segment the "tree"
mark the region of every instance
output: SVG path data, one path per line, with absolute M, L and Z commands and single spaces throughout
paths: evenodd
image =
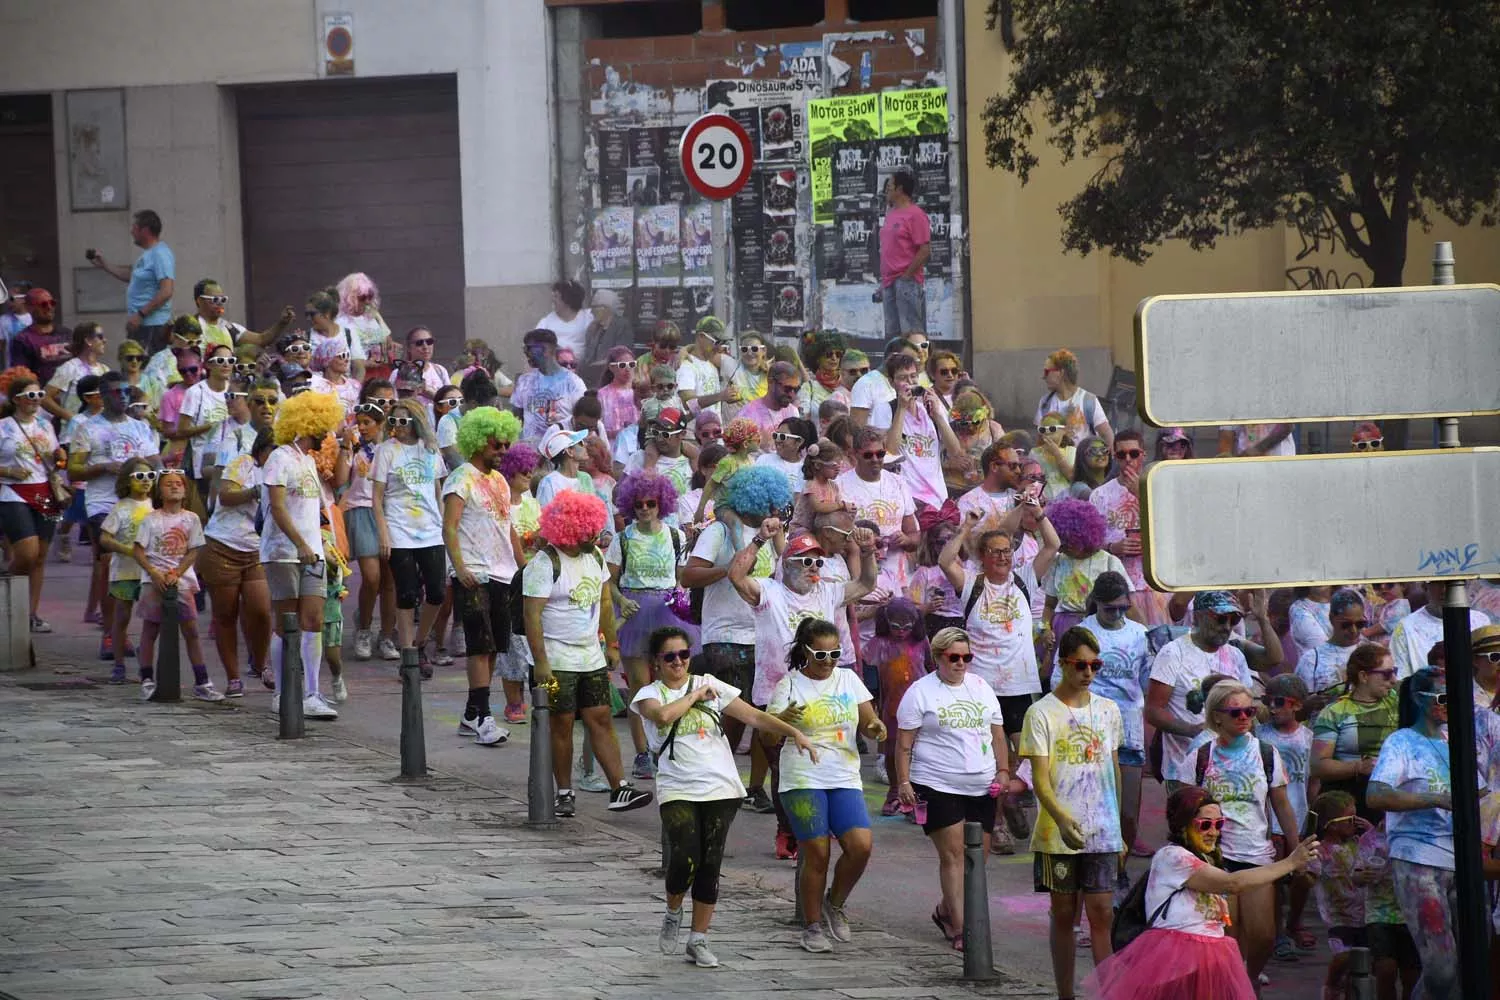
M 988 98 L 983 113 L 987 162 L 1026 179 L 1037 164 L 1037 123 L 1044 119 L 1063 161 L 1098 156 L 1105 162 L 1081 191 L 1061 206 L 1064 248 L 1086 254 L 1098 247 L 1139 263 L 1166 239 L 1186 239 L 1195 250 L 1212 246 L 1220 236 L 1287 222 L 1311 244 L 1334 242 L 1367 265 L 1377 286 L 1401 285 L 1410 222 L 1428 226 L 1434 211 L 1461 223 L 1495 224 L 1500 205 L 1500 2 L 1485 0 L 990 0 L 990 27 L 1015 38 L 1009 92 Z

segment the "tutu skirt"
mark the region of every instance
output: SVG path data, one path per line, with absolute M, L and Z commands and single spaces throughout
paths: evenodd
M 1142 934 L 1125 949 L 1105 959 L 1084 982 L 1081 994 L 1091 1000 L 1255 1000 L 1255 994 L 1236 942 L 1229 937 L 1213 937 L 1173 930 L 1151 929 Z
M 669 600 L 674 592 L 670 590 L 642 590 L 622 589 L 623 596 L 638 603 L 639 609 L 629 618 L 623 620 L 619 627 L 618 636 L 623 657 L 646 657 L 648 653 L 648 638 L 659 627 L 674 626 L 688 632 L 690 648 L 698 647 L 699 627 L 686 622 L 671 609 Z

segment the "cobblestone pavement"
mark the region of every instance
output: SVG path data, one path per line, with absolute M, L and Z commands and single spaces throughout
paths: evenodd
M 396 760 L 312 725 L 306 741 L 280 743 L 245 709 L 227 705 L 142 705 L 133 687 L 95 685 L 43 656 L 42 669 L 0 676 L 0 838 L 0 988 L 21 1000 L 368 998 L 499 996 L 533 998 L 701 997 L 705 992 L 779 998 L 1043 997 L 1050 992 L 1003 976 L 977 987 L 961 982 L 955 954 L 856 923 L 856 940 L 831 955 L 810 955 L 796 948 L 789 901 L 743 876 L 727 874 L 711 941 L 724 967 L 701 971 L 656 949 L 662 894 L 656 845 L 590 821 L 570 821 L 551 833 L 524 827 L 525 803 L 441 774 L 422 784 L 395 783 Z

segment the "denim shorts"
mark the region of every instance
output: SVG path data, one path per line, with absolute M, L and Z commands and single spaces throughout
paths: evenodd
M 839 788 L 834 789 L 801 789 L 781 791 L 779 797 L 795 837 L 799 842 L 830 836 L 839 838 L 851 829 L 871 827 L 862 788 Z
M 882 299 L 886 337 L 902 336 L 911 332 L 926 332 L 925 301 L 925 286 L 914 278 L 897 278 L 893 283 L 883 289 Z
M 1146 760 L 1145 750 L 1139 749 L 1122 747 L 1117 750 L 1119 765 L 1124 766 L 1144 767 Z

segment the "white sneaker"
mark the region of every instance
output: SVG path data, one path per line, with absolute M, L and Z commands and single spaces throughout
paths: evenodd
M 305 698 L 303 702 L 304 718 L 318 720 L 332 720 L 338 718 L 338 712 L 331 706 L 318 694 L 314 694 Z
M 365 629 L 356 630 L 353 652 L 356 659 L 362 661 L 370 660 L 373 652 L 374 640 L 371 630 Z
M 333 703 L 337 704 L 341 704 L 347 701 L 348 697 L 348 691 L 347 686 L 342 676 L 337 676 L 332 679 L 331 685 L 330 698 Z
M 873 779 L 877 784 L 888 785 L 888 778 L 886 768 L 885 754 L 877 754 L 873 767 Z
M 218 691 L 211 681 L 200 685 L 195 685 L 193 689 L 193 695 L 196 700 L 208 702 L 216 702 L 225 700 L 225 695 Z
M 140 700 L 145 701 L 149 701 L 157 688 L 156 682 L 152 679 L 143 679 L 140 683 Z
M 610 792 L 611 790 L 607 780 L 599 770 L 589 771 L 577 770 L 575 773 L 574 790 L 597 793 Z
M 381 659 L 389 661 L 396 661 L 400 659 L 400 653 L 396 646 L 394 641 L 388 636 L 381 636 L 377 644 L 378 652 Z
M 664 915 L 658 941 L 659 949 L 662 954 L 670 955 L 677 953 L 680 946 L 679 935 L 684 912 L 680 907 L 675 913 L 669 909 Z
M 509 731 L 497 724 L 492 716 L 485 716 L 479 723 L 474 742 L 478 745 L 485 746 L 496 746 L 504 744 L 509 738 Z
M 719 961 L 709 947 L 706 939 L 694 940 L 690 937 L 685 950 L 686 960 L 700 968 L 719 968 Z
M 479 731 L 479 725 L 481 720 L 477 717 L 472 719 L 461 716 L 457 728 L 457 735 L 461 737 L 468 737 L 477 736 Z

